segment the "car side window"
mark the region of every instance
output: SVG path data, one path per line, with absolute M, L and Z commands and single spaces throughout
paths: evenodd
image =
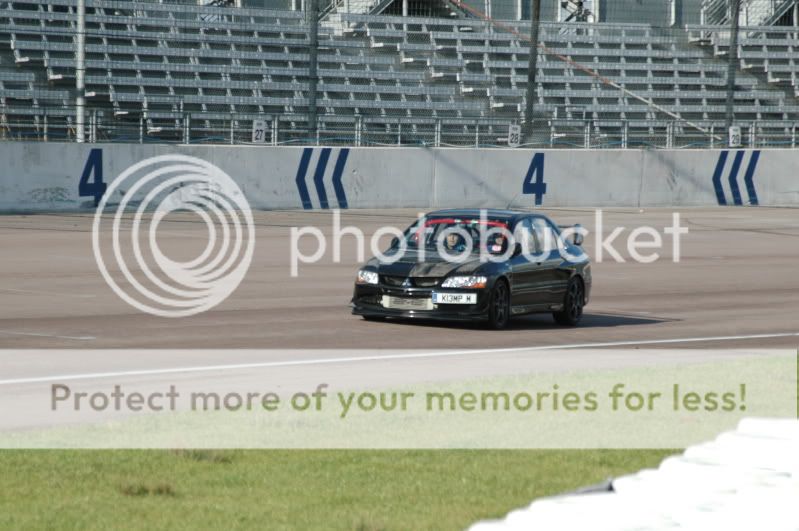
M 537 254 L 540 250 L 540 246 L 534 227 L 532 226 L 530 218 L 525 218 L 519 222 L 518 222 L 514 230 L 514 237 L 517 243 L 521 243 L 524 254 L 529 255 Z
M 549 253 L 558 250 L 558 244 L 559 236 L 551 225 L 544 218 L 533 218 L 532 225 L 535 233 L 540 243 L 540 249 L 545 253 Z

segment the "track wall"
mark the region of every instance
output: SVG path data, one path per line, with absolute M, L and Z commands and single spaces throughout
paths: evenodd
M 81 178 L 86 183 L 111 182 L 127 168 L 152 156 L 179 154 L 198 157 L 219 167 L 237 182 L 254 209 L 445 207 L 610 207 L 745 205 L 799 205 L 799 150 L 668 150 L 648 151 L 583 150 L 467 149 L 211 146 L 32 143 L 0 142 L 0 211 L 74 211 L 94 208 L 94 198 L 89 194 L 79 195 Z

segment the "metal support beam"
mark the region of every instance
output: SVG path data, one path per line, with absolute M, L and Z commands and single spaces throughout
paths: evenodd
M 307 139 L 315 138 L 317 133 L 317 101 L 318 79 L 317 73 L 318 63 L 318 34 L 319 0 L 309 0 L 309 4 L 310 8 L 307 14 L 309 23 L 309 83 L 308 106 L 308 126 Z
M 734 119 L 734 101 L 736 80 L 736 76 L 738 65 L 738 36 L 739 30 L 740 0 L 730 0 L 730 40 L 728 54 L 727 85 L 725 119 L 726 126 L 728 130 L 733 125 Z
M 526 96 L 525 119 L 525 128 L 524 133 L 525 139 L 525 143 L 531 143 L 533 131 L 533 117 L 534 101 L 536 92 L 536 82 L 538 51 L 540 20 L 541 0 L 531 0 L 531 16 L 530 43 L 528 66 L 528 74 Z
M 77 5 L 77 27 L 76 60 L 76 138 L 77 142 L 81 143 L 85 142 L 85 0 L 78 0 Z

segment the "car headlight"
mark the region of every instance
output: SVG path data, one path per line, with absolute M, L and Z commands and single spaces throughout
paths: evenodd
M 446 279 L 442 285 L 445 288 L 484 288 L 487 282 L 487 278 L 483 276 L 454 276 Z
M 356 283 L 359 284 L 378 284 L 378 273 L 374 271 L 366 270 L 359 270 L 357 274 Z

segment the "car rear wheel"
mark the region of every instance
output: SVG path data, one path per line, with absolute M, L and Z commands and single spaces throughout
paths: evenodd
M 489 308 L 489 325 L 492 329 L 499 330 L 507 327 L 510 317 L 510 295 L 508 285 L 504 280 L 498 280 L 495 284 L 491 292 L 491 298 Z
M 558 324 L 566 326 L 576 326 L 582 318 L 585 299 L 585 294 L 582 280 L 576 277 L 570 280 L 564 297 L 563 310 L 553 313 L 553 317 Z
M 374 315 L 362 315 L 363 319 L 367 321 L 377 322 L 386 320 L 384 316 Z

